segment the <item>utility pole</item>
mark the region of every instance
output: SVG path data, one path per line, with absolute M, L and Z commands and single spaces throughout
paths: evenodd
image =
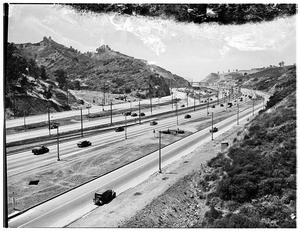
M 140 101 L 139 103 L 139 122 L 141 125 L 141 116 L 140 105 Z
M 237 103 L 237 125 L 239 125 L 239 103 Z
M 171 97 L 172 97 L 171 101 L 172 107 L 172 112 L 173 110 L 173 92 L 171 92 Z
M 50 122 L 50 107 L 46 108 L 49 110 L 47 110 L 48 114 L 48 126 L 49 132 L 49 136 L 51 136 L 51 132 L 50 129 L 51 131 L 50 125 L 51 127 Z
M 195 95 L 193 95 L 194 99 L 193 97 L 194 101 L 194 112 L 195 110 Z
M 188 102 L 189 90 L 187 93 L 187 102 L 186 100 L 187 104 L 187 108 L 188 106 Z
M 110 104 L 110 114 L 111 120 L 110 124 L 112 125 L 112 101 Z
M 60 161 L 59 152 L 59 125 L 57 125 L 57 161 Z
M 81 115 L 81 137 L 83 137 L 83 121 L 82 112 L 82 108 L 80 109 Z
M 209 97 L 207 100 L 207 115 L 209 115 Z
M 127 139 L 127 116 L 125 114 L 125 139 Z
M 152 114 L 152 96 L 150 94 L 150 104 L 151 116 Z
M 252 98 L 253 106 L 253 117 L 254 115 L 254 98 Z
M 159 173 L 162 173 L 161 166 L 161 131 L 159 131 Z
M 24 131 L 26 131 L 26 113 L 25 109 L 23 113 L 24 117 Z
M 213 111 L 212 114 L 212 128 L 211 132 L 212 136 L 212 141 L 213 139 Z
M 176 108 L 176 112 L 177 122 L 177 126 L 178 124 L 178 106 L 176 98 L 177 99 L 176 97 L 175 101 L 176 99 L 176 105 L 175 103 Z

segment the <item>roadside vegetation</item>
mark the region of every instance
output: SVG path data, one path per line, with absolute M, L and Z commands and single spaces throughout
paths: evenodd
M 270 97 L 265 110 L 260 111 L 259 115 L 241 131 L 238 134 L 229 150 L 220 153 L 209 161 L 205 167 L 179 181 L 162 195 L 124 224 L 124 227 L 169 227 L 218 228 L 296 228 L 296 90 L 296 67 L 290 67 L 278 79 L 273 96 Z M 151 211 L 151 217 L 144 216 Z M 184 207 L 186 202 L 189 208 Z

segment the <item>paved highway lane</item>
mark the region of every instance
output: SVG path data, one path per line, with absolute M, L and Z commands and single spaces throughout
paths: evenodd
M 90 182 L 69 192 L 44 203 L 14 218 L 9 220 L 9 227 L 62 227 L 69 224 L 72 221 L 79 218 L 93 209 L 97 208 L 92 202 L 92 198 L 95 191 L 100 188 L 110 188 L 116 191 L 118 195 L 127 188 L 137 184 L 145 179 L 153 173 L 158 171 L 158 151 L 153 153 L 113 172 Z M 163 167 L 171 161 L 181 155 L 187 154 L 204 142 L 211 140 L 211 135 L 208 131 L 209 128 L 206 128 L 162 149 L 162 153 Z M 236 124 L 236 116 L 233 116 L 215 125 L 220 129 L 214 136 L 216 137 Z M 240 120 L 248 118 L 252 115 L 252 108 L 249 108 L 240 114 Z M 256 109 L 255 114 L 261 109 L 262 105 L 261 103 Z M 135 180 L 137 178 L 140 180 Z
M 42 166 L 46 166 L 50 164 L 55 164 L 57 161 L 57 144 L 48 146 L 50 152 L 40 155 L 33 155 L 30 149 L 29 151 L 7 156 L 8 167 L 8 176 L 19 174 L 32 170 L 39 169 L 39 171 Z M 83 138 L 92 142 L 92 146 L 83 148 L 78 148 L 76 144 L 81 139 L 60 143 L 59 147 L 60 153 L 60 159 L 69 158 L 81 153 L 87 156 L 94 150 L 104 145 L 122 140 L 125 138 L 125 131 L 121 132 L 110 131 L 109 133 L 95 135 Z M 160 120 L 156 120 L 159 124 L 155 126 L 150 126 L 149 123 L 139 124 L 132 126 L 127 127 L 127 138 L 136 137 L 148 133 L 152 133 L 153 129 L 157 130 L 155 131 L 171 128 L 177 125 L 177 118 L 174 113 L 170 117 Z M 192 118 L 190 119 L 185 119 L 184 116 L 186 113 L 178 115 L 178 123 L 181 124 L 190 120 L 194 120 L 199 117 L 199 122 L 206 119 L 210 119 L 211 115 L 207 116 L 207 109 L 203 110 L 193 111 L 189 113 Z M 210 112 L 214 111 L 215 115 L 221 111 L 225 111 L 224 107 L 217 106 L 214 109 L 210 108 Z
M 142 105 L 146 105 L 150 106 L 150 99 L 143 99 L 145 100 L 117 104 L 112 105 L 112 110 L 128 109 L 133 108 L 137 112 L 139 103 Z M 57 112 L 51 112 L 50 114 L 51 120 L 56 120 L 70 117 L 75 116 L 80 116 L 80 110 L 71 110 L 73 111 Z M 42 122 L 48 122 L 48 113 L 40 115 L 28 116 L 25 119 L 27 125 Z M 82 111 L 83 115 L 88 115 L 88 113 L 99 113 L 103 111 L 103 109 L 108 112 L 110 109 L 110 105 L 103 106 L 93 106 L 89 109 L 83 109 Z M 154 112 L 162 107 L 157 105 L 159 102 L 160 104 L 171 100 L 173 96 L 169 95 L 171 96 L 167 96 L 159 98 L 152 98 L 152 103 Z M 6 120 L 6 128 L 11 128 L 24 125 L 24 118 L 15 118 L 17 119 Z M 182 103 L 186 102 L 186 95 L 182 92 L 173 89 L 173 94 L 174 100 L 176 97 L 182 99 Z M 143 110 L 150 114 L 150 108 Z M 170 110 L 171 104 L 166 107 Z M 191 99 L 189 99 L 189 103 L 191 103 Z
M 14 134 L 7 135 L 6 138 L 6 142 L 8 143 L 12 142 L 19 141 L 31 138 L 35 138 L 43 136 L 48 136 L 49 132 L 48 127 L 43 127 L 45 128 L 28 131 L 25 132 L 25 131 Z M 106 124 L 110 124 L 111 120 L 110 117 L 103 117 L 105 118 L 100 118 L 96 120 L 91 121 L 87 120 L 83 120 L 83 128 L 87 128 Z M 66 132 L 74 130 L 80 130 L 81 128 L 81 121 L 79 120 L 80 121 L 76 121 L 76 123 L 68 125 L 60 126 L 59 128 L 59 132 Z M 162 107 L 156 109 L 152 114 L 154 115 L 159 113 L 171 111 L 171 105 L 166 105 L 168 106 L 160 106 Z M 117 116 L 113 116 L 113 122 L 125 121 L 125 116 L 121 115 Z M 127 120 L 136 118 L 136 123 L 140 122 L 139 121 L 139 117 L 135 117 L 127 116 Z M 56 129 L 52 129 L 50 130 L 51 134 L 56 134 Z M 148 111 L 143 110 L 141 110 L 147 114 L 145 115 L 149 115 L 151 114 L 148 108 Z M 138 109 L 132 110 L 138 114 Z M 142 116 L 141 118 L 142 122 L 144 119 Z M 175 105 L 174 106 L 173 111 L 175 111 Z M 177 105 L 180 106 L 181 104 Z

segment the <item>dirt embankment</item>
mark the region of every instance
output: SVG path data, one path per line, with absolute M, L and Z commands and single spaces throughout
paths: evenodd
M 155 173 L 143 183 L 120 194 L 110 203 L 98 208 L 82 218 L 72 223 L 67 227 L 127 227 L 125 228 L 144 227 L 166 227 L 170 228 L 174 227 L 199 227 L 201 223 L 205 213 L 209 208 L 205 205 L 207 196 L 211 191 L 213 187 L 205 176 L 210 175 L 210 170 L 205 166 L 206 162 L 217 155 L 221 150 L 221 142 L 226 140 L 231 144 L 238 132 L 243 131 L 243 125 L 248 121 L 246 121 L 236 126 L 222 135 L 214 139 L 214 141 L 206 143 L 198 148 L 192 153 L 171 164 L 164 168 L 162 173 Z

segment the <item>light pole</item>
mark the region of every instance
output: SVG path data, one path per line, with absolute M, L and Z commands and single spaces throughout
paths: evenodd
M 177 98 L 175 99 L 176 101 L 176 106 L 175 104 L 176 108 L 176 112 L 177 122 L 177 126 L 178 124 L 178 109 Z
M 127 139 L 127 116 L 125 113 L 125 139 Z
M 150 104 L 151 116 L 152 114 L 152 96 L 150 94 Z
M 161 166 L 161 131 L 159 131 L 159 173 L 162 173 Z
M 139 103 L 139 122 L 141 125 L 141 116 L 140 105 L 140 101 Z
M 110 104 L 110 114 L 111 120 L 110 124 L 112 125 L 112 101 Z
M 60 161 L 59 152 L 59 124 L 57 124 L 57 161 Z
M 81 117 L 81 137 L 83 137 L 83 119 L 82 112 L 82 108 L 80 108 L 80 111 L 81 115 L 80 113 Z
M 237 125 L 239 125 L 239 103 L 237 103 Z
M 211 132 L 212 136 L 212 141 L 213 139 L 213 111 L 212 114 L 212 128 Z
M 195 110 L 195 95 L 193 93 L 194 105 L 194 112 Z
M 25 109 L 23 113 L 24 117 L 24 131 L 26 131 L 26 111 Z
M 171 92 L 171 97 L 172 97 L 171 101 L 172 107 L 172 112 L 173 110 L 173 92 Z
M 50 107 L 46 108 L 49 110 L 47 110 L 48 114 L 48 126 L 49 132 L 49 136 L 51 136 L 50 125 L 51 127 L 50 122 Z

